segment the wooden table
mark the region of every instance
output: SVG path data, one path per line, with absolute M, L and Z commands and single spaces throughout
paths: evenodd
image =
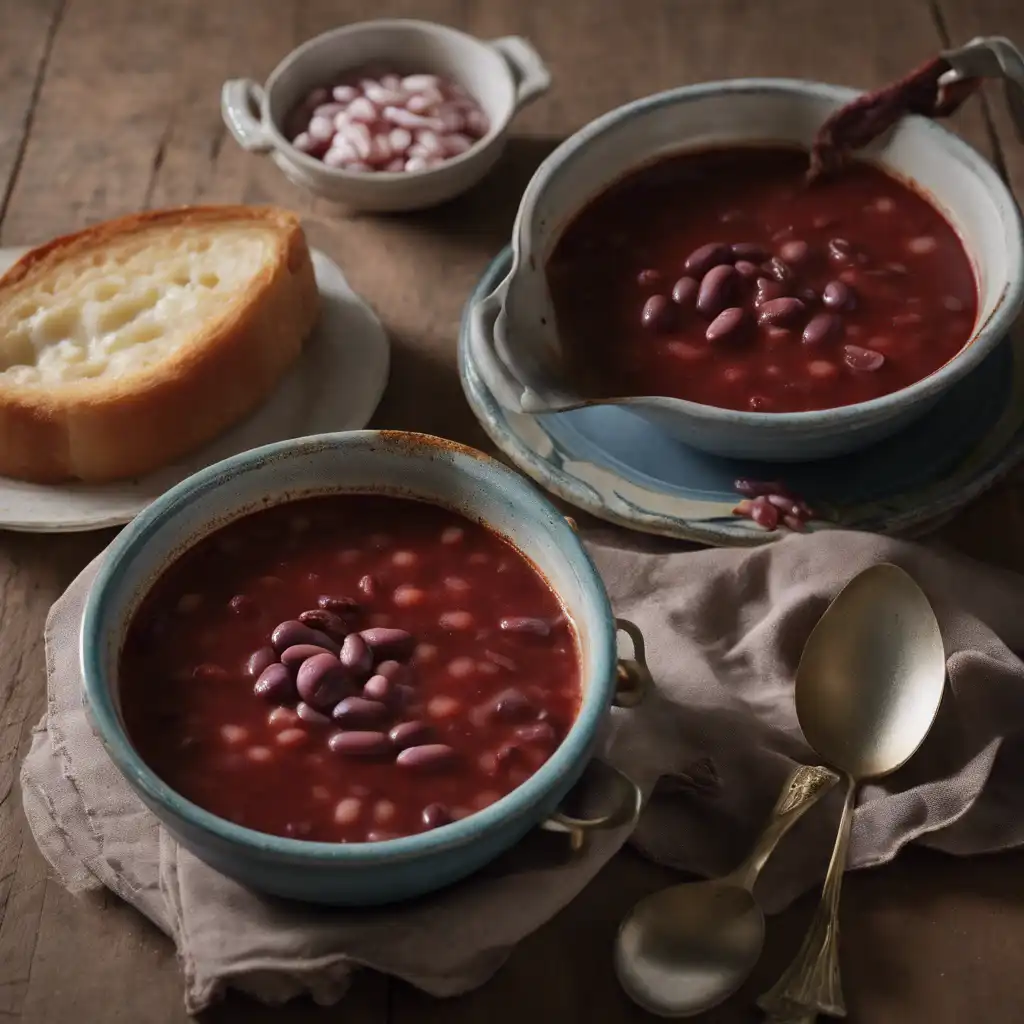
M 0 245 L 27 244 L 139 208 L 205 201 L 276 202 L 302 211 L 312 243 L 330 253 L 383 319 L 394 342 L 393 377 L 374 424 L 429 431 L 480 446 L 488 444 L 462 398 L 455 370 L 456 327 L 462 303 L 486 260 L 507 241 L 520 193 L 539 160 L 565 135 L 623 101 L 682 83 L 744 75 L 783 75 L 868 87 L 894 77 L 937 50 L 985 31 L 1024 40 L 1024 4 L 1015 0 L 503 0 L 0 0 Z M 403 217 L 346 219 L 288 185 L 268 161 L 240 152 L 220 123 L 218 96 L 223 79 L 243 75 L 261 79 L 297 42 L 338 24 L 375 16 L 413 16 L 451 23 L 483 38 L 515 33 L 530 37 L 551 64 L 556 88 L 520 117 L 506 158 L 484 186 L 440 210 Z M 44 704 L 43 619 L 50 604 L 84 564 L 112 538 L 107 532 L 63 537 L 0 535 L 0 1017 L 27 1022 L 169 1024 L 185 1020 L 178 969 L 169 941 L 113 897 L 72 899 L 52 880 L 23 823 L 16 773 Z M 843 962 L 851 1021 L 877 1024 L 1008 1022 L 1024 1019 L 1023 854 L 960 862 L 912 851 L 888 868 L 849 878 L 844 903 Z M 329 1021 L 416 1024 L 438 1021 L 627 1021 L 644 1017 L 619 992 L 608 967 L 615 924 L 636 898 L 674 878 L 670 873 L 623 852 L 570 908 L 523 944 L 493 981 L 466 998 L 438 1003 L 401 984 L 364 973 L 339 1011 L 301 1003 L 273 1011 L 235 997 L 208 1014 L 211 1021 Z M 943 539 L 979 557 L 1024 571 L 1024 489 L 1009 482 L 972 505 L 941 533 Z M 999 95 L 961 113 L 956 125 L 1024 193 L 1024 149 L 1015 142 Z M 808 898 L 771 923 L 766 959 L 746 993 L 704 1020 L 719 1022 L 753 1021 L 750 995 L 763 989 L 791 954 L 812 909 Z

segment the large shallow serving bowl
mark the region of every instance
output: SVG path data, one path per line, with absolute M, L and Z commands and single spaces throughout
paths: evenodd
M 616 627 L 601 580 L 570 524 L 525 480 L 480 452 L 424 435 L 393 432 L 362 431 L 292 440 L 257 449 L 203 469 L 159 498 L 121 533 L 109 550 L 90 593 L 84 614 L 80 655 L 88 710 L 107 752 L 138 795 L 176 839 L 211 866 L 260 891 L 315 902 L 355 905 L 389 902 L 435 890 L 480 868 L 541 822 L 566 825 L 555 810 L 587 766 L 617 690 Z M 384 842 L 345 845 L 281 838 L 241 827 L 196 806 L 166 785 L 139 757 L 126 733 L 119 707 L 119 659 L 128 623 L 155 580 L 185 550 L 217 528 L 256 509 L 302 497 L 361 492 L 393 494 L 440 504 L 481 522 L 509 540 L 541 570 L 575 624 L 579 640 L 583 696 L 578 717 L 563 743 L 535 775 L 500 801 L 469 817 L 430 832 Z M 636 814 L 635 789 L 618 810 Z M 613 809 L 608 820 L 623 818 Z
M 813 82 L 773 79 L 749 79 L 709 83 L 660 93 L 617 109 L 586 126 L 555 150 L 536 172 L 523 197 L 513 231 L 513 269 L 495 291 L 475 307 L 473 362 L 496 399 L 511 412 L 556 412 L 588 404 L 564 377 L 557 324 L 545 276 L 545 263 L 566 226 L 585 204 L 632 170 L 670 153 L 730 143 L 790 143 L 808 146 L 825 117 L 857 95 L 853 90 Z M 821 411 L 771 414 L 726 410 L 672 398 L 636 397 L 616 399 L 683 442 L 718 455 L 780 461 L 803 461 L 853 451 L 891 434 L 926 412 L 949 387 L 979 364 L 1006 334 L 1024 303 L 1024 243 L 1019 212 L 1009 191 L 988 163 L 966 143 L 933 121 L 912 116 L 863 154 L 928 198 L 956 229 L 973 264 L 979 290 L 979 313 L 970 341 L 953 359 L 924 379 L 897 392 L 867 402 Z

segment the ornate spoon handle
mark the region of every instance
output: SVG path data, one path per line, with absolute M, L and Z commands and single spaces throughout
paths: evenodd
M 838 960 L 838 908 L 850 837 L 856 782 L 850 777 L 846 777 L 847 788 L 840 825 L 819 904 L 803 942 L 794 960 L 775 985 L 758 1000 L 758 1006 L 777 1021 L 813 1021 L 818 1012 L 837 1017 L 846 1017 Z M 794 1017 L 794 1011 L 804 1013 L 803 1017 Z

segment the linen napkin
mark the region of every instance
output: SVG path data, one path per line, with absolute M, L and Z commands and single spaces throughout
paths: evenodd
M 48 704 L 21 772 L 24 806 L 36 842 L 65 885 L 74 892 L 106 884 L 173 938 L 185 971 L 187 1009 L 197 1013 L 231 986 L 273 1003 L 305 992 L 324 1004 L 340 999 L 354 969 L 366 965 L 402 978 L 436 996 L 456 995 L 486 981 L 516 943 L 567 904 L 627 840 L 654 860 L 709 877 L 731 870 L 752 845 L 793 763 L 817 761 L 800 736 L 791 681 L 805 638 L 829 601 L 856 572 L 879 561 L 895 561 L 918 579 L 936 607 L 946 645 L 949 683 L 936 724 L 919 754 L 900 773 L 862 790 L 853 828 L 851 868 L 886 863 L 910 840 L 963 856 L 1024 844 L 1024 665 L 1011 651 L 1024 649 L 1024 579 L 951 554 L 867 534 L 832 532 L 789 538 L 758 549 L 659 554 L 594 542 L 590 547 L 619 614 L 633 619 L 644 632 L 657 689 L 637 710 L 613 712 L 605 745 L 606 759 L 635 778 L 649 798 L 637 830 L 598 834 L 580 857 L 567 859 L 553 836 L 536 833 L 478 875 L 434 896 L 394 907 L 356 911 L 310 907 L 258 895 L 216 873 L 171 839 L 107 759 L 83 710 L 77 651 L 82 606 L 99 560 L 86 568 L 52 609 L 46 627 Z M 769 863 L 757 892 L 767 910 L 776 911 L 822 878 L 834 836 L 840 796 L 837 789 L 800 821 Z

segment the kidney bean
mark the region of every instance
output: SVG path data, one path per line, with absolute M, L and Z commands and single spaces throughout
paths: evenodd
M 383 627 L 376 627 L 361 631 L 359 635 L 369 647 L 374 659 L 395 659 L 404 660 L 410 656 L 415 645 L 413 635 L 402 629 Z
M 483 657 L 496 666 L 507 671 L 517 671 L 518 667 L 516 662 L 510 658 L 504 655 L 486 648 L 483 652 Z
M 473 615 L 470 612 L 463 610 L 444 611 L 439 618 L 438 624 L 442 629 L 454 631 L 464 631 L 472 628 L 475 622 Z
M 708 271 L 701 282 L 696 302 L 697 311 L 708 319 L 713 319 L 729 306 L 736 293 L 739 278 L 735 268 L 727 264 L 721 264 Z
M 736 272 L 743 278 L 749 280 L 755 280 L 762 272 L 759 264 L 744 260 L 738 260 L 734 265 Z
M 757 294 L 755 298 L 755 308 L 766 302 L 774 300 L 786 296 L 785 288 L 778 282 L 773 279 L 761 277 L 757 282 Z
M 333 734 L 328 741 L 328 747 L 333 753 L 345 756 L 356 757 L 380 757 L 393 753 L 393 747 L 389 738 L 384 732 L 374 731 L 340 731 Z
M 309 644 L 297 644 L 287 648 L 281 653 L 280 660 L 285 666 L 294 671 L 307 659 L 316 655 L 325 654 L 337 658 L 332 652 L 321 646 Z
M 757 243 L 747 242 L 734 243 L 730 248 L 732 257 L 738 261 L 745 261 L 753 263 L 759 263 L 768 258 L 768 254 L 762 245 Z
M 907 249 L 912 253 L 918 255 L 927 254 L 935 251 L 938 245 L 936 239 L 932 236 L 921 236 L 910 240 L 907 244 Z
M 276 663 L 269 666 L 261 673 L 254 686 L 254 693 L 258 696 L 276 703 L 282 703 L 294 698 L 295 692 L 295 684 L 289 670 L 282 664 Z
M 388 678 L 379 674 L 375 674 L 364 684 L 362 693 L 365 698 L 387 704 L 395 698 L 394 686 Z
M 792 240 L 784 243 L 779 250 L 779 257 L 788 264 L 798 264 L 803 262 L 810 256 L 810 248 L 807 242 L 800 240 Z
M 335 654 L 339 652 L 340 648 L 338 644 L 323 632 L 312 628 L 297 620 L 288 620 L 281 623 L 276 627 L 271 635 L 271 642 L 275 649 L 280 652 L 289 647 L 301 644 L 309 644 L 322 647 Z
M 505 721 L 521 721 L 536 714 L 536 708 L 523 692 L 514 688 L 508 688 L 494 697 L 489 705 L 495 717 Z
M 942 303 L 945 309 L 951 312 L 962 312 L 965 307 L 963 302 L 955 296 L 949 295 L 942 298 Z
M 266 668 L 278 661 L 278 657 L 273 648 L 268 645 L 258 649 L 251 654 L 246 664 L 246 674 L 252 678 L 256 679 L 261 675 Z
M 254 763 L 270 763 L 274 758 L 273 752 L 270 748 L 260 745 L 250 747 L 246 753 L 247 759 Z
M 402 749 L 427 743 L 433 738 L 433 731 L 430 725 L 422 721 L 414 720 L 400 723 L 392 728 L 389 733 L 390 742 L 398 749 Z
M 822 294 L 823 304 L 830 309 L 841 310 L 852 308 L 854 304 L 854 294 L 850 286 L 839 280 L 834 280 L 827 283 Z
M 428 701 L 426 707 L 427 714 L 432 718 L 441 719 L 451 718 L 459 713 L 462 709 L 462 703 L 454 697 L 444 694 L 437 694 Z
M 219 731 L 221 736 L 225 743 L 232 746 L 242 744 L 249 738 L 249 731 L 244 726 L 228 723 L 221 726 Z
M 672 300 L 683 309 L 690 310 L 694 308 L 699 288 L 699 282 L 692 276 L 682 276 L 674 284 L 672 290 Z
M 788 264 L 778 257 L 774 256 L 764 265 L 764 268 L 772 278 L 781 284 L 786 285 L 793 281 L 794 275 Z
M 357 633 L 350 633 L 344 640 L 339 655 L 340 663 L 354 675 L 363 675 L 369 671 L 373 663 L 373 656 L 369 646 L 363 636 Z
M 802 337 L 803 345 L 817 345 L 841 334 L 842 328 L 842 321 L 835 313 L 820 313 L 810 319 L 804 329 Z
M 436 743 L 408 747 L 400 752 L 396 758 L 396 764 L 404 768 L 417 771 L 431 771 L 443 769 L 452 765 L 456 758 L 455 749 L 445 744 Z
M 637 283 L 642 287 L 652 287 L 658 284 L 661 279 L 661 273 L 655 269 L 647 268 L 640 271 L 637 276 Z
M 669 327 L 671 319 L 671 313 L 668 299 L 664 295 L 656 294 L 649 297 L 644 304 L 641 314 L 641 321 L 644 326 L 655 331 L 665 330 Z
M 309 737 L 307 731 L 301 728 L 289 728 L 283 730 L 277 734 L 276 741 L 280 746 L 291 747 L 301 745 L 307 741 Z
M 503 617 L 499 623 L 499 628 L 504 632 L 536 635 L 540 637 L 549 637 L 551 630 L 551 625 L 546 619 L 525 616 Z
M 534 743 L 547 746 L 553 746 L 556 742 L 556 737 L 553 727 L 547 722 L 538 722 L 517 727 L 514 732 L 515 737 L 525 743 Z
M 325 725 L 331 722 L 330 717 L 306 702 L 300 701 L 296 706 L 295 710 L 298 717 L 307 723 Z
M 749 326 L 749 321 L 746 311 L 739 307 L 732 307 L 721 312 L 709 325 L 705 333 L 706 340 L 712 344 L 732 342 L 737 340 L 746 333 Z
M 229 602 L 229 606 L 230 610 L 241 618 L 250 620 L 258 618 L 260 614 L 260 609 L 258 604 L 250 596 L 243 594 L 237 594 L 232 597 Z
M 704 245 L 693 251 L 684 262 L 684 269 L 686 273 L 701 278 L 710 270 L 718 265 L 725 264 L 732 256 L 731 247 L 719 242 L 713 242 Z
M 791 326 L 803 316 L 806 308 L 804 303 L 799 299 L 790 297 L 783 297 L 764 302 L 758 308 L 758 323 L 762 325 L 783 326 Z
M 449 810 L 446 806 L 440 803 L 433 803 L 425 806 L 421 814 L 421 819 L 425 829 L 430 830 L 437 828 L 450 823 L 453 819 Z
M 834 238 L 829 240 L 827 247 L 830 260 L 835 263 L 843 264 L 853 262 L 854 248 L 851 242 L 844 238 Z
M 385 705 L 378 701 L 358 696 L 350 696 L 341 700 L 333 709 L 332 716 L 342 727 L 360 729 L 374 729 L 386 721 L 388 717 L 388 711 Z
M 325 709 L 334 705 L 344 696 L 349 686 L 349 675 L 336 656 L 329 654 L 317 654 L 303 661 L 296 676 L 296 687 L 301 698 L 315 707 Z
M 874 372 L 881 368 L 885 361 L 885 356 L 880 352 L 855 345 L 845 345 L 843 349 L 844 353 L 844 361 L 848 367 L 856 371 L 867 372 Z
M 411 677 L 411 671 L 406 665 L 394 660 L 386 660 L 381 662 L 376 666 L 375 675 L 381 675 L 394 684 L 405 682 Z
M 366 597 L 371 599 L 375 597 L 377 589 L 377 582 L 374 576 L 367 574 L 362 577 L 358 583 L 358 587 L 361 593 Z
M 336 613 L 320 608 L 302 612 L 298 617 L 298 621 L 324 633 L 337 643 L 342 643 L 351 630 L 351 626 L 354 616 L 350 616 L 346 619 Z

